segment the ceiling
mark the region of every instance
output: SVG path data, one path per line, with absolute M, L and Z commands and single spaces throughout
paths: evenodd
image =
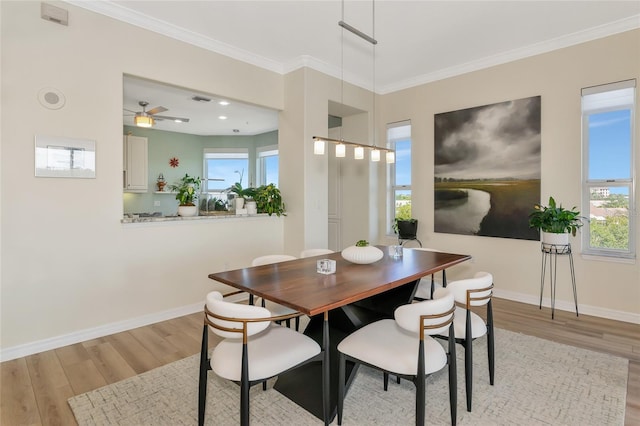
M 311 1 L 91 1 L 69 0 L 67 2 L 282 74 L 306 66 L 383 94 L 561 48 L 640 27 L 640 1 L 421 1 L 379 0 L 375 2 L 348 0 L 344 2 L 329 0 Z M 371 44 L 340 28 L 337 24 L 341 19 L 378 40 L 375 53 Z M 159 97 L 157 101 L 149 100 L 151 108 L 159 103 L 170 109 L 165 115 L 179 115 L 178 111 Z
M 154 129 L 199 135 L 254 135 L 276 130 L 278 126 L 278 115 L 277 111 L 251 105 L 201 92 L 177 87 L 131 76 L 125 76 L 123 80 L 123 105 L 125 109 L 123 119 L 124 125 L 134 125 L 133 120 L 135 114 L 129 111 L 142 111 L 139 101 L 148 102 L 147 111 L 159 106 L 164 106 L 168 110 L 157 114 L 163 116 L 188 118 L 190 122 L 176 122 L 169 120 L 156 120 Z M 209 102 L 192 100 L 194 96 L 211 100 Z M 221 105 L 220 101 L 226 101 L 229 105 Z M 227 117 L 221 120 L 220 116 Z

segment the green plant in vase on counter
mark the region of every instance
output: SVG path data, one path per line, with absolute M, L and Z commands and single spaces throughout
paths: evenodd
M 170 186 L 171 191 L 177 191 L 176 198 L 179 202 L 180 206 L 195 206 L 194 201 L 197 199 L 201 181 L 200 178 L 192 177 L 187 174 L 186 175 L 177 182 L 177 183 Z

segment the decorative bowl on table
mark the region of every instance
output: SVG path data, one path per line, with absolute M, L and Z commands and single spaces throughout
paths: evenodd
M 344 259 L 350 262 L 358 264 L 368 264 L 373 263 L 381 259 L 385 255 L 382 251 L 376 247 L 372 246 L 365 240 L 360 240 L 354 246 L 350 246 L 342 250 L 341 254 Z

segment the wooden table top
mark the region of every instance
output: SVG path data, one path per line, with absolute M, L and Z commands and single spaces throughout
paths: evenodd
M 209 274 L 209 278 L 286 306 L 311 316 L 349 304 L 400 286 L 470 259 L 470 255 L 465 255 L 409 249 L 405 248 L 403 256 L 397 259 L 387 255 L 387 246 L 378 246 L 384 253 L 384 257 L 378 261 L 368 265 L 356 264 L 344 260 L 339 252 L 330 254 L 259 266 Z M 325 258 L 336 260 L 336 274 L 324 275 L 316 272 L 316 261 Z

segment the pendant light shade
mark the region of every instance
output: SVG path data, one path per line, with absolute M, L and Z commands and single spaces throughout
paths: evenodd
M 325 143 L 323 140 L 317 139 L 315 140 L 314 141 L 314 154 L 317 155 L 324 155 L 325 151 Z
M 364 148 L 360 146 L 358 146 L 354 148 L 354 159 L 358 160 L 362 160 L 364 157 Z
M 336 151 L 335 149 L 336 156 L 341 158 L 345 157 L 346 151 L 346 146 L 343 144 L 341 143 L 336 145 Z
M 386 154 L 386 162 L 389 164 L 395 163 L 395 153 L 392 151 L 388 151 Z
M 380 151 L 377 149 L 373 149 L 371 152 L 371 161 L 374 162 L 379 162 L 380 160 Z
M 147 115 L 136 115 L 134 118 L 134 122 L 136 126 L 145 128 L 149 128 L 153 126 L 154 124 L 154 119 L 151 117 Z

